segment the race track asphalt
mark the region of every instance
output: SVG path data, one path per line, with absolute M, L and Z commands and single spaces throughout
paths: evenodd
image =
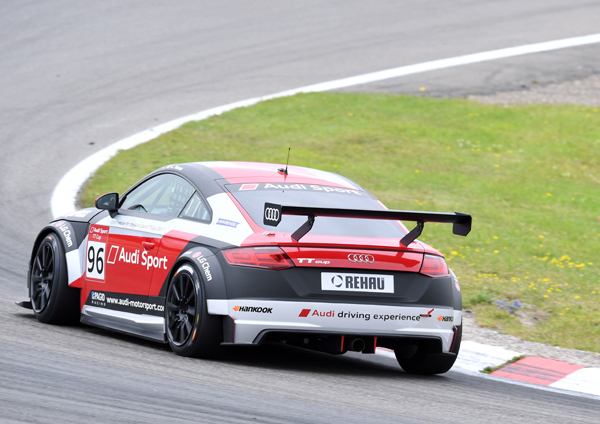
M 50 197 L 55 184 L 71 167 L 90 154 L 118 140 L 162 122 L 222 104 L 358 74 L 476 52 L 596 33 L 600 3 L 582 0 L 460 1 L 303 1 L 179 1 L 176 6 L 159 1 L 31 1 L 9 0 L 0 3 L 0 308 L 0 422 L 147 422 L 153 420 L 209 422 L 329 422 L 333 421 L 362 422 L 593 422 L 600 414 L 600 401 L 453 373 L 435 377 L 408 376 L 389 358 L 358 355 L 331 356 L 284 347 L 232 350 L 220 361 L 205 361 L 176 357 L 167 347 L 87 327 L 58 327 L 39 324 L 30 312 L 13 305 L 26 296 L 25 284 L 28 254 L 37 231 L 50 219 Z M 600 44 L 441 70 L 355 87 L 346 91 L 368 91 L 438 96 L 460 96 L 521 88 L 533 84 L 576 79 L 600 72 Z M 264 161 L 273 161 L 272 152 L 265 152 Z

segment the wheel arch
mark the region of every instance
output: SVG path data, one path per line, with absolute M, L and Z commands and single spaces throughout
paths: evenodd
M 225 289 L 221 269 L 217 258 L 210 250 L 204 247 L 194 247 L 185 251 L 174 263 L 161 290 L 161 297 L 164 292 L 165 306 L 165 337 L 173 350 L 179 355 L 206 358 L 212 358 L 218 355 L 223 338 L 223 320 L 220 311 L 211 311 L 211 299 L 224 299 Z M 202 292 L 204 299 L 196 299 L 196 311 L 194 323 L 195 328 L 190 341 L 185 341 L 185 346 L 181 346 L 172 341 L 169 332 L 168 300 L 170 287 L 176 279 L 177 273 L 183 267 L 190 267 L 186 272 L 197 273 L 197 277 L 201 287 L 196 287 Z M 207 341 L 200 344 L 194 339 L 198 330 L 198 338 Z M 203 304 L 202 308 L 198 308 L 199 302 Z
M 52 279 L 52 288 L 50 292 L 48 304 L 42 310 L 36 311 L 35 307 L 32 308 L 38 320 L 45 323 L 56 324 L 78 324 L 80 313 L 79 305 L 80 289 L 69 286 L 68 281 L 69 268 L 67 263 L 68 259 L 66 254 L 69 250 L 65 234 L 61 237 L 61 232 L 51 224 L 42 229 L 36 238 L 34 244 L 30 258 L 27 276 L 27 290 L 33 306 L 33 301 L 31 281 L 31 276 L 34 266 L 33 261 L 37 254 L 45 239 L 51 238 L 50 243 L 56 246 L 56 249 L 53 248 L 54 254 L 54 272 L 58 271 Z M 70 240 L 71 246 L 70 251 L 77 250 L 77 246 L 74 235 Z M 60 221 L 61 226 L 66 223 L 64 221 Z M 62 258 L 57 257 L 61 254 Z M 66 231 L 61 228 L 60 231 Z M 73 227 L 69 227 L 71 231 Z
M 57 239 L 61 239 L 55 229 L 52 225 L 48 225 L 41 230 L 35 240 L 33 246 L 30 256 L 28 264 L 27 283 L 27 288 L 29 293 L 31 282 L 31 273 L 34 259 L 38 249 L 42 242 L 44 238 L 50 234 L 54 234 Z M 61 240 L 61 245 L 65 251 L 66 247 L 65 245 Z
M 167 276 L 159 295 L 166 298 L 167 290 L 177 271 L 182 265 L 187 264 L 191 265 L 201 278 L 204 284 L 204 291 L 207 299 L 227 299 L 224 278 L 220 263 L 216 255 L 210 249 L 200 246 L 195 246 L 187 249 L 177 258 Z
M 33 260 L 38 249 L 44 238 L 52 234 L 59 240 L 64 253 L 67 266 L 65 270 L 70 287 L 80 288 L 79 284 L 72 284 L 81 277 L 83 272 L 80 257 L 80 252 L 73 254 L 71 252 L 79 250 L 86 236 L 89 223 L 83 222 L 73 222 L 64 220 L 60 220 L 51 223 L 44 227 L 38 234 L 34 242 L 29 261 L 27 285 L 28 290 L 30 287 L 30 276 Z
M 460 288 L 460 284 L 456 275 L 451 269 L 450 273 L 452 281 L 452 287 L 454 303 L 454 309 L 458 311 L 462 311 L 462 293 Z

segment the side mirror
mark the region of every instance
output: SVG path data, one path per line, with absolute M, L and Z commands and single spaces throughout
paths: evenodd
M 103 195 L 99 197 L 95 200 L 95 207 L 101 210 L 108 210 L 111 217 L 115 216 L 118 210 L 119 204 L 119 197 L 118 193 L 112 192 L 114 193 L 108 193 Z

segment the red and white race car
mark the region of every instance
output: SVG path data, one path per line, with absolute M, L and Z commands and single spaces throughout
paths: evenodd
M 357 184 L 337 174 L 307 168 L 260 163 L 226 162 L 201 162 L 165 166 L 145 177 L 122 195 L 112 192 L 96 199 L 96 208 L 82 209 L 55 220 L 41 231 L 32 250 L 28 279 L 30 300 L 21 304 L 32 308 L 38 320 L 49 323 L 80 322 L 169 344 L 180 355 L 202 357 L 218 355 L 220 346 L 280 342 L 336 354 L 354 351 L 373 354 L 378 346 L 394 350 L 400 365 L 406 372 L 428 374 L 447 372 L 452 366 L 460 349 L 462 303 L 459 283 L 439 252 L 417 240 L 426 222 L 453 223 L 453 233 L 466 236 L 472 227 L 470 214 L 388 210 L 373 196 Z M 409 232 L 400 221 L 416 221 L 416 227 Z

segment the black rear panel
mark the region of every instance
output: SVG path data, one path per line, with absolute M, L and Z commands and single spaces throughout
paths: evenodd
M 278 271 L 248 267 L 229 265 L 219 253 L 227 288 L 228 299 L 252 299 L 292 301 L 317 301 L 339 303 L 364 303 L 400 306 L 423 305 L 454 307 L 454 300 L 453 282 L 450 276 L 433 278 L 418 273 L 404 272 L 366 270 L 368 271 L 333 268 L 318 268 L 296 267 Z M 358 275 L 378 275 L 394 277 L 394 289 L 392 293 L 378 293 L 322 290 L 321 272 L 346 274 L 350 271 Z

